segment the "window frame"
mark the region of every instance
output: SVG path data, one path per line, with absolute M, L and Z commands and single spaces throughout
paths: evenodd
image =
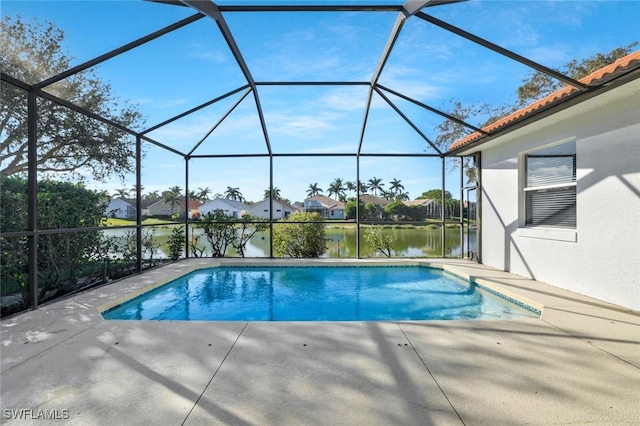
M 575 188 L 576 190 L 574 203 L 577 210 L 577 174 L 578 170 L 577 163 L 577 142 L 575 137 L 572 137 L 546 145 L 537 147 L 521 153 L 519 157 L 520 186 L 519 191 L 520 204 L 519 225 L 519 235 L 526 237 L 552 239 L 556 239 L 566 241 L 576 241 L 577 221 L 577 211 L 574 226 L 555 225 L 546 223 L 528 223 L 530 209 L 527 199 L 528 194 L 545 191 L 563 189 Z M 556 183 L 533 185 L 528 185 L 529 169 L 529 157 L 537 153 L 551 148 L 571 143 L 574 143 L 572 181 Z

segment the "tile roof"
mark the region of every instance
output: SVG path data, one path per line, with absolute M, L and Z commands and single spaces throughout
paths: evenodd
M 488 133 L 499 129 L 506 125 L 531 114 L 543 107 L 547 106 L 579 90 L 573 86 L 567 86 L 559 90 L 500 119 L 495 122 L 483 127 L 482 130 Z M 607 76 L 611 77 L 614 74 L 625 70 L 637 62 L 640 62 L 640 50 L 621 58 L 611 64 L 604 67 L 580 79 L 579 82 L 588 85 L 594 85 L 602 82 Z M 479 132 L 474 132 L 455 142 L 450 146 L 450 150 L 456 149 L 468 144 L 479 139 L 483 135 Z
M 144 199 L 144 197 L 141 201 L 141 209 L 145 209 L 157 202 L 157 200 L 151 199 Z M 135 208 L 136 206 L 136 198 L 133 198 L 117 197 L 129 204 Z
M 369 194 L 362 194 L 361 196 L 360 194 L 360 199 L 366 204 L 376 204 L 384 206 L 390 203 L 390 201 L 381 197 Z
M 250 206 L 248 206 L 245 204 L 239 201 L 220 197 L 217 197 L 212 200 L 210 200 L 203 204 L 203 205 L 207 205 L 213 203 L 217 201 L 220 202 L 220 201 L 226 204 L 231 207 L 240 211 L 245 210 L 249 210 Z
M 425 206 L 432 203 L 437 203 L 437 201 L 432 199 L 417 199 L 415 200 L 407 200 L 403 202 L 406 206 L 418 206 L 423 205 Z
M 305 201 L 310 200 L 315 200 L 319 202 L 325 206 L 325 207 L 330 209 L 333 208 L 342 209 L 346 206 L 341 202 L 324 195 L 317 195 L 306 199 Z

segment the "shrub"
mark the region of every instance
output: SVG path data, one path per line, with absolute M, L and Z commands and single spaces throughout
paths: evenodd
M 364 240 L 372 247 L 374 251 L 379 251 L 387 257 L 391 257 L 391 251 L 393 248 L 392 246 L 395 240 L 392 234 L 386 232 L 380 227 L 374 226 L 365 230 L 363 236 Z
M 182 227 L 174 227 L 172 230 L 168 240 L 169 258 L 174 261 L 180 258 L 184 250 L 185 240 L 185 235 L 184 231 Z
M 327 244 L 326 227 L 321 216 L 317 213 L 296 212 L 290 216 L 280 224 L 274 226 L 273 235 L 273 243 L 274 255 L 278 257 L 307 258 L 317 258 L 326 252 L 327 248 Z M 307 222 L 305 223 L 286 223 L 288 222 Z

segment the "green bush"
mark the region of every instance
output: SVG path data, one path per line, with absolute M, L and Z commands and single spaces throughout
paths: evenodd
M 184 250 L 185 244 L 185 235 L 183 227 L 174 227 L 172 230 L 168 240 L 169 258 L 174 261 L 180 258 Z
M 317 258 L 326 252 L 327 248 L 327 243 L 326 226 L 321 216 L 317 213 L 296 212 L 274 227 L 273 232 L 273 248 L 275 257 L 308 258 Z M 288 222 L 307 222 L 305 223 L 286 223 Z
M 378 251 L 383 254 L 387 257 L 391 257 L 391 251 L 393 248 L 393 244 L 395 240 L 392 234 L 384 231 L 381 227 L 374 226 L 364 230 L 363 237 L 367 244 L 371 246 L 374 251 Z
M 42 302 L 74 290 L 80 286 L 79 278 L 87 273 L 92 263 L 101 257 L 102 247 L 102 237 L 100 231 L 60 233 L 41 235 L 38 239 L 38 300 Z M 103 224 L 103 214 L 106 206 L 101 195 L 95 191 L 86 189 L 82 184 L 41 179 L 38 183 L 37 200 L 38 229 L 59 230 L 73 228 L 96 227 Z M 0 202 L 3 232 L 25 231 L 28 207 L 27 180 L 16 176 L 0 178 L 2 189 Z M 26 300 L 26 266 L 28 262 L 28 252 L 25 238 L 5 238 L 2 242 L 0 279 L 4 282 L 18 283 Z

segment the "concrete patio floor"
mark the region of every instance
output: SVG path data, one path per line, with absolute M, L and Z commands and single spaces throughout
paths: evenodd
M 3 424 L 136 425 L 346 425 L 444 425 L 561 424 L 640 425 L 640 315 L 600 301 L 464 260 L 428 260 L 421 263 L 441 264 L 543 310 L 542 318 L 493 321 L 309 322 L 192 322 L 104 321 L 97 308 L 157 282 L 165 281 L 201 265 L 221 262 L 213 259 L 196 259 L 179 262 L 1 321 L 1 388 Z M 39 417 L 50 415 L 69 418 L 46 421 Z

